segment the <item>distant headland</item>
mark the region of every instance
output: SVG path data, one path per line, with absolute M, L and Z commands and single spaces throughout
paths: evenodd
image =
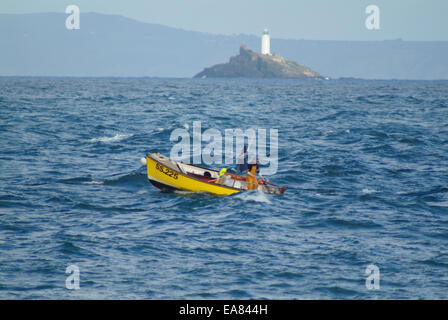
M 244 44 L 240 46 L 240 51 L 238 56 L 231 57 L 228 63 L 218 64 L 205 69 L 201 72 L 195 75 L 194 78 L 298 78 L 302 79 L 307 78 L 318 78 L 323 79 L 323 76 L 307 67 L 286 59 L 274 52 L 273 56 L 270 52 L 270 38 L 267 30 L 265 28 L 262 38 L 262 46 L 261 53 L 257 53 L 247 48 Z
M 250 49 L 260 53 L 260 35 L 237 34 L 231 35 L 223 35 L 178 29 L 162 25 L 143 22 L 117 15 L 81 12 L 81 25 L 79 30 L 67 30 L 65 24 L 68 15 L 63 12 L 58 13 L 0 14 L 0 38 L 2 42 L 0 53 L 0 76 L 112 77 L 151 77 L 190 78 L 205 68 L 221 63 L 228 62 L 230 57 L 237 55 L 239 47 L 244 43 Z M 309 67 L 324 76 L 329 76 L 334 79 L 345 77 L 360 79 L 407 80 L 448 80 L 448 41 L 370 41 L 281 39 L 277 38 L 271 42 L 271 49 L 287 59 Z

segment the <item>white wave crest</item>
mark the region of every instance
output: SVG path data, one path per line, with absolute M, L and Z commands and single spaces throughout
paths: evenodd
M 132 134 L 116 134 L 115 136 L 111 137 L 102 137 L 94 138 L 87 140 L 87 142 L 92 143 L 99 142 L 103 142 L 107 143 L 119 141 L 123 140 L 132 136 Z
M 91 180 L 93 181 L 87 181 L 82 183 L 84 184 L 99 185 L 104 184 L 104 182 L 102 181 Z
M 377 191 L 372 189 L 364 188 L 363 190 L 362 188 L 362 193 L 365 194 L 369 194 L 376 193 Z
M 440 202 L 427 202 L 427 204 L 431 206 L 444 207 L 448 207 L 448 201 L 442 201 Z

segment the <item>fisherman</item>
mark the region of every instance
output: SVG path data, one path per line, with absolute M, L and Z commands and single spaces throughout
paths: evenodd
M 239 156 L 237 160 L 237 172 L 241 174 L 241 173 L 245 173 L 248 169 L 248 161 L 247 146 L 245 145 L 244 144 L 243 151 Z
M 250 190 L 254 190 L 258 188 L 258 184 L 264 184 L 265 182 L 264 178 L 263 177 L 260 172 L 258 165 L 258 158 L 256 158 L 248 165 L 248 169 L 246 175 L 246 179 L 247 189 Z M 260 176 L 260 180 L 258 181 L 256 176 L 257 174 Z
M 227 170 L 226 168 L 222 168 L 219 172 L 219 175 L 216 181 L 215 182 L 215 183 L 220 184 L 225 184 L 225 183 L 227 179 L 226 174 Z

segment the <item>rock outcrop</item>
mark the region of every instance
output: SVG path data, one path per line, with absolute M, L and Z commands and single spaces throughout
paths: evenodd
M 231 57 L 228 63 L 220 64 L 204 69 L 204 70 L 193 77 L 198 78 L 323 78 L 320 74 L 307 67 L 286 59 L 277 54 L 269 55 L 260 54 L 246 48 L 246 46 L 242 45 L 238 56 Z

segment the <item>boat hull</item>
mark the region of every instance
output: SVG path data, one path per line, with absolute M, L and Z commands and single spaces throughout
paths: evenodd
M 234 188 L 220 185 L 213 182 L 209 182 L 183 174 L 180 169 L 178 170 L 163 163 L 157 160 L 149 153 L 146 157 L 147 174 L 148 178 L 153 185 L 163 190 L 181 190 L 195 192 L 205 192 L 217 195 L 229 195 L 240 192 L 241 190 Z

